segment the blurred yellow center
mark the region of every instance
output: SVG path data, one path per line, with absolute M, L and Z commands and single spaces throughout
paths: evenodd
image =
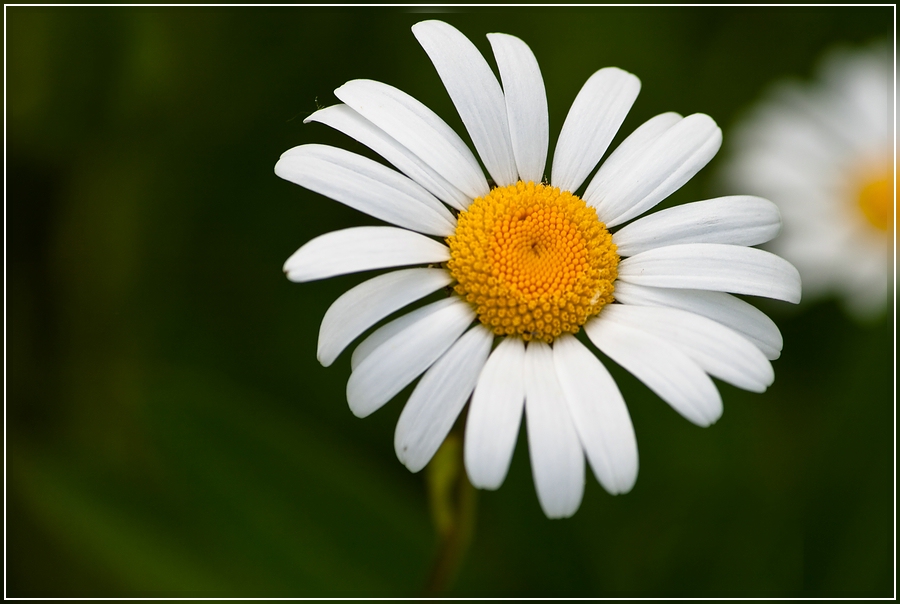
M 861 184 L 858 195 L 858 206 L 868 223 L 883 232 L 887 232 L 893 216 L 894 186 L 894 173 L 889 166 L 883 170 L 870 172 L 860 179 Z
M 488 195 L 475 199 L 469 208 L 460 214 L 455 234 L 447 239 L 450 249 L 448 268 L 457 282 L 454 291 L 473 305 L 480 321 L 498 335 L 518 335 L 527 340 L 536 339 L 548 342 L 564 333 L 574 333 L 592 316 L 613 300 L 613 292 L 619 258 L 611 235 L 597 216 L 596 211 L 575 195 L 549 186 L 520 181 L 513 185 L 493 189 Z

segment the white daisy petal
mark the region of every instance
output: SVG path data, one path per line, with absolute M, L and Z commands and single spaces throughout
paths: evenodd
M 482 371 L 472 397 L 466 421 L 464 448 L 465 464 L 470 481 L 476 488 L 497 489 L 504 481 L 512 458 L 519 430 L 524 404 L 524 362 L 525 346 L 520 338 L 504 338 L 490 356 Z
M 453 303 L 443 304 L 435 311 L 424 316 L 383 342 L 362 360 L 352 372 L 347 385 L 347 399 L 352 412 L 359 417 L 365 417 L 382 406 L 436 361 L 462 334 L 475 318 L 471 306 L 457 298 L 449 298 Z
M 335 95 L 342 101 L 408 149 L 471 199 L 486 195 L 490 190 L 476 158 L 457 133 L 432 111 L 413 97 L 389 85 L 370 80 L 352 80 L 335 90 Z
M 656 116 L 646 121 L 625 138 L 603 163 L 587 187 L 583 198 L 586 203 L 596 208 L 601 200 L 597 192 L 608 190 L 610 183 L 620 178 L 622 173 L 628 169 L 663 133 L 683 119 L 680 114 L 673 112 L 667 112 Z M 600 215 L 601 221 L 605 220 L 604 216 Z
M 275 173 L 280 177 L 392 224 L 427 234 L 446 237 L 454 232 L 456 220 L 446 207 L 420 185 L 399 173 L 368 158 L 334 147 L 314 144 L 296 147 L 284 153 L 275 166 Z
M 412 152 L 351 108 L 343 104 L 339 104 L 316 111 L 303 122 L 318 122 L 326 125 L 347 135 L 373 150 L 384 158 L 398 169 L 448 205 L 460 210 L 465 208 L 471 200 Z
M 323 366 L 330 366 L 347 345 L 375 323 L 397 310 L 449 284 L 452 280 L 451 274 L 443 269 L 415 268 L 389 272 L 364 282 L 344 293 L 329 307 L 322 321 L 319 332 L 317 356 Z
M 383 325 L 374 331 L 356 346 L 351 355 L 350 365 L 352 372 L 375 350 L 382 344 L 418 321 L 454 303 L 458 299 L 454 297 L 449 297 L 430 304 L 423 306 L 401 316 Z
M 432 61 L 466 128 L 478 153 L 495 182 L 501 187 L 517 182 L 516 166 L 512 150 L 504 96 L 500 86 L 489 65 L 474 45 L 460 32 L 449 24 L 434 20 L 418 22 L 412 28 L 413 33 Z
M 560 133 L 552 162 L 551 183 L 565 192 L 578 189 L 603 156 L 639 93 L 641 81 L 635 76 L 618 68 L 608 67 L 598 71 L 589 78 L 573 102 Z
M 573 336 L 565 335 L 555 341 L 553 347 L 554 359 L 557 375 L 581 442 L 596 477 L 609 493 L 617 494 L 629 492 L 636 481 L 638 470 L 638 454 L 635 434 L 625 402 L 614 380 L 598 358 Z
M 770 363 L 759 349 L 738 333 L 710 319 L 679 309 L 661 307 L 618 305 L 607 306 L 602 312 L 610 319 L 660 337 L 680 349 L 711 375 L 740 388 L 755 392 L 763 392 L 774 380 L 774 371 Z
M 456 341 L 426 372 L 411 395 L 400 416 L 395 433 L 395 450 L 399 459 L 411 472 L 418 472 L 429 462 L 447 435 L 476 385 L 479 374 L 488 358 L 494 334 L 481 325 L 476 325 Z
M 707 164 L 720 148 L 722 139 L 721 131 L 709 116 L 702 114 L 694 114 L 683 119 L 661 134 L 613 179 L 607 177 L 593 190 L 592 203 L 608 227 L 616 226 L 642 214 L 677 190 Z
M 500 73 L 505 98 L 511 143 L 519 178 L 526 182 L 531 181 L 539 184 L 543 179 L 549 145 L 549 123 L 547 99 L 543 80 L 537 60 L 528 46 L 519 38 L 506 34 L 494 33 L 488 35 Z
M 694 243 L 668 246 L 649 250 L 621 261 L 618 268 L 618 279 L 626 282 L 657 287 L 686 288 L 710 290 L 761 296 L 797 303 L 800 299 L 801 287 L 799 272 L 789 263 L 776 255 L 759 249 L 740 246 L 708 243 Z
M 552 350 L 549 345 L 539 341 L 532 341 L 527 346 L 524 359 L 525 397 L 526 422 L 533 477 L 540 505 L 548 518 L 562 518 L 571 516 L 579 507 L 583 494 L 585 478 L 584 471 L 584 455 L 556 374 Z
M 316 280 L 344 274 L 389 267 L 443 262 L 449 259 L 449 250 L 445 245 L 418 233 L 394 227 L 354 227 L 324 234 L 309 241 L 294 253 L 284 264 L 284 271 L 291 281 L 300 282 Z
M 613 239 L 621 256 L 631 256 L 658 247 L 686 243 L 720 243 L 749 246 L 767 242 L 777 235 L 781 226 L 781 217 L 776 205 L 762 198 L 750 196 L 731 196 L 685 204 L 653 213 L 624 226 L 614 234 Z
M 760 349 L 768 359 L 773 360 L 779 358 L 783 345 L 783 338 L 776 324 L 764 313 L 750 304 L 727 293 L 689 289 L 660 288 L 648 287 L 617 280 L 614 295 L 616 299 L 626 305 L 661 306 L 682 309 L 714 320 L 734 330 L 743 335 Z
M 591 341 L 605 354 L 634 375 L 688 420 L 700 426 L 707 426 L 715 422 L 722 414 L 722 401 L 719 393 L 709 376 L 687 355 L 664 339 L 615 320 L 614 314 L 606 312 L 613 306 L 607 306 L 597 317 L 585 323 L 584 328 Z

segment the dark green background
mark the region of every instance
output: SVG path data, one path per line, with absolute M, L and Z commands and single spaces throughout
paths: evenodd
M 410 474 L 393 455 L 393 430 L 404 401 L 398 398 L 364 421 L 351 415 L 344 397 L 349 354 L 325 370 L 314 359 L 318 325 L 329 303 L 363 276 L 292 285 L 280 271 L 285 258 L 314 235 L 373 220 L 275 177 L 272 168 L 283 150 L 316 141 L 368 153 L 344 136 L 301 120 L 318 107 L 335 103 L 332 90 L 353 77 L 386 81 L 419 98 L 460 131 L 460 119 L 409 27 L 422 18 L 440 17 L 461 29 L 490 57 L 484 33 L 500 31 L 520 36 L 534 49 L 547 83 L 552 142 L 577 91 L 593 70 L 614 64 L 640 76 L 643 87 L 622 132 L 663 111 L 710 113 L 723 128 L 727 149 L 730 127 L 775 78 L 809 78 L 824 49 L 893 35 L 894 8 L 506 8 L 484 9 L 131 8 L 9 7 L 6 12 L 7 157 L 6 442 L 7 596 L 415 596 L 424 583 L 436 545 L 421 475 Z M 717 425 L 704 430 L 685 421 L 629 374 L 608 363 L 627 400 L 638 438 L 641 471 L 633 492 L 612 498 L 589 475 L 582 507 L 570 521 L 547 521 L 535 497 L 523 432 L 507 480 L 499 492 L 480 492 L 475 538 L 451 596 L 889 596 L 893 594 L 893 316 L 857 326 L 832 302 L 794 309 L 783 303 L 761 303 L 782 328 L 786 343 L 772 389 L 760 396 L 720 384 L 726 411 Z M 725 193 L 713 179 L 722 154 L 672 198 L 679 203 Z

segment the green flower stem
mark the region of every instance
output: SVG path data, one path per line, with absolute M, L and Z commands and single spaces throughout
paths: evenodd
M 426 469 L 426 478 L 430 510 L 439 540 L 439 547 L 423 591 L 426 596 L 444 594 L 451 586 L 457 575 L 472 538 L 476 515 L 477 490 L 468 481 L 463 462 L 462 429 L 464 422 L 459 420 Z

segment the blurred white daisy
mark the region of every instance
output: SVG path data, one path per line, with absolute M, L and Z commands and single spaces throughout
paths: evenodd
M 506 477 L 524 409 L 532 470 L 539 501 L 547 517 L 567 517 L 579 508 L 585 481 L 585 455 L 600 483 L 612 494 L 630 491 L 636 479 L 639 457 L 630 417 L 616 384 L 595 354 L 573 335 L 582 328 L 596 347 L 631 372 L 690 421 L 705 427 L 720 418 L 723 403 L 710 375 L 749 390 L 763 392 L 774 379 L 770 360 L 779 357 L 783 339 L 773 322 L 749 304 L 725 292 L 756 295 L 797 302 L 800 296 L 799 274 L 787 261 L 751 246 L 770 240 L 780 229 L 779 211 L 769 201 L 744 195 L 689 203 L 622 225 L 648 211 L 692 177 L 720 149 L 721 132 L 709 116 L 662 114 L 641 125 L 608 157 L 580 197 L 575 195 L 599 162 L 639 92 L 639 79 L 615 67 L 593 73 L 573 102 L 555 148 L 549 185 L 543 182 L 549 135 L 546 94 L 537 61 L 525 42 L 505 34 L 488 34 L 500 74 L 500 82 L 474 44 L 447 23 L 425 20 L 412 31 L 433 62 L 495 186 L 491 187 L 474 154 L 446 123 L 418 101 L 389 85 L 369 80 L 352 80 L 334 91 L 343 103 L 318 111 L 307 119 L 334 127 L 374 150 L 400 171 L 329 145 L 303 145 L 285 152 L 274 169 L 279 176 L 395 225 L 351 228 L 322 235 L 307 243 L 286 261 L 285 270 L 291 281 L 306 281 L 365 270 L 425 264 L 376 276 L 346 292 L 328 309 L 319 332 L 318 358 L 326 367 L 357 337 L 388 315 L 444 287 L 450 295 L 399 317 L 371 333 L 352 353 L 347 395 L 351 410 L 360 418 L 374 412 L 424 372 L 403 410 L 394 435 L 397 457 L 414 473 L 427 465 L 470 398 L 463 453 L 469 479 L 478 488 L 497 489 Z
M 886 43 L 855 51 L 834 51 L 824 59 L 812 84 L 780 83 L 735 128 L 729 162 L 724 169 L 726 183 L 766 197 L 779 205 L 784 221 L 784 233 L 768 248 L 794 263 L 802 275 L 806 300 L 837 295 L 851 314 L 862 319 L 879 313 L 886 308 L 895 227 L 894 196 L 893 103 L 894 80 L 893 57 Z

